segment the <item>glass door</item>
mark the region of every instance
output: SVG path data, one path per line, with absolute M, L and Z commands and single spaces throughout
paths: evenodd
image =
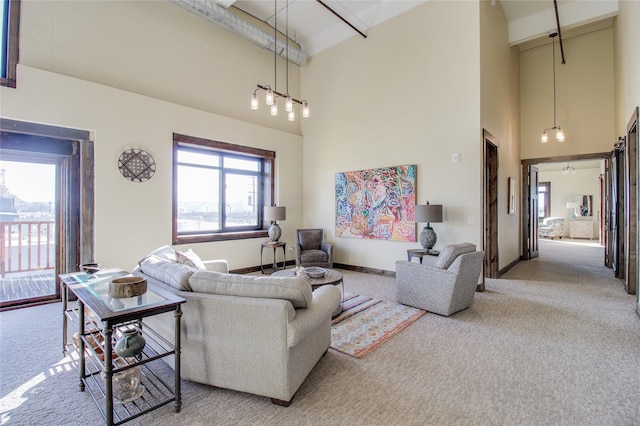
M 56 284 L 57 223 L 56 186 L 59 166 L 49 158 L 35 153 L 3 154 L 0 164 L 0 271 L 1 275 L 0 302 L 3 307 L 59 298 L 59 291 Z

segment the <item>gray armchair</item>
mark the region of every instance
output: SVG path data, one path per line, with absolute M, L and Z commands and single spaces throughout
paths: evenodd
M 426 263 L 421 264 L 404 261 L 396 261 L 396 279 L 397 301 L 402 304 L 422 309 L 434 313 L 447 316 L 464 309 L 472 304 L 482 267 L 484 251 L 476 251 L 475 245 L 470 242 L 446 246 L 437 258 L 425 259 Z
M 333 245 L 323 241 L 323 229 L 297 229 L 297 240 L 294 246 L 296 263 L 296 266 L 315 266 L 329 268 L 333 268 L 332 253 Z

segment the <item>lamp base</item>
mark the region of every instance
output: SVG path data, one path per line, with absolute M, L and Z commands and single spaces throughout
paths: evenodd
M 282 233 L 280 226 L 276 223 L 274 222 L 270 227 L 268 231 L 269 238 L 274 242 L 278 242 L 280 237 L 281 237 Z
M 422 245 L 424 250 L 428 251 L 432 250 L 435 245 L 437 241 L 437 236 L 434 230 L 428 225 L 423 228 L 420 234 L 420 242 Z

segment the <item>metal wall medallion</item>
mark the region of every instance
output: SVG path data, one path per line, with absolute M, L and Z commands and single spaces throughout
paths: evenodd
M 124 177 L 134 182 L 143 182 L 149 180 L 154 175 L 156 168 L 155 162 L 152 156 L 142 149 L 130 149 L 123 152 L 119 157 L 118 166 L 121 173 Z

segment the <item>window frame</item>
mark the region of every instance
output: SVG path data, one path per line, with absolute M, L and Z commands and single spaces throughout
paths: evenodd
M 172 244 L 177 245 L 204 242 L 224 241 L 257 238 L 263 238 L 268 236 L 268 225 L 263 216 L 263 207 L 273 204 L 275 190 L 274 173 L 275 152 L 266 150 L 196 137 L 174 133 L 173 138 L 172 212 Z M 180 147 L 187 147 L 195 149 L 206 149 L 222 153 L 263 159 L 263 167 L 260 192 L 262 204 L 258 206 L 258 222 L 262 225 L 257 229 L 237 231 L 226 231 L 204 232 L 199 234 L 179 235 L 178 230 L 178 207 L 177 203 L 178 197 L 177 175 L 178 169 L 178 151 Z
M 2 16 L 2 26 L 1 30 L 5 33 L 5 40 L 6 46 L 0 46 L 1 49 L 6 49 L 6 63 L 1 63 L 3 73 L 7 73 L 5 78 L 0 75 L 0 86 L 16 88 L 17 69 L 17 65 L 19 57 L 19 32 L 20 18 L 21 0 L 0 0 L 6 4 L 7 8 L 6 16 Z

